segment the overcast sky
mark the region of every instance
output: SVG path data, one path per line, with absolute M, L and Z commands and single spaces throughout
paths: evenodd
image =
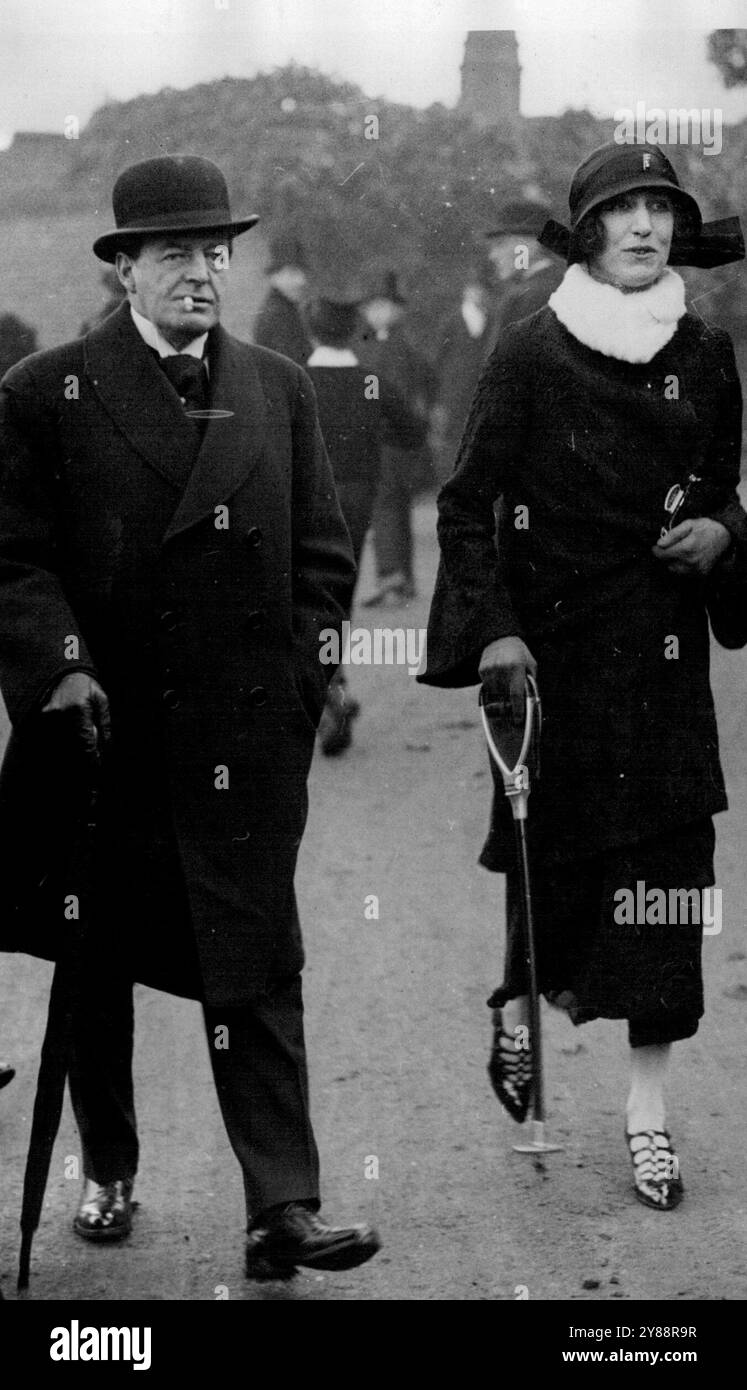
M 438 100 L 451 105 L 457 100 L 464 39 L 469 28 L 514 28 L 518 33 L 522 71 L 523 114 L 556 114 L 569 107 L 587 106 L 601 116 L 643 100 L 649 106 L 722 107 L 726 121 L 747 115 L 747 87 L 727 94 L 705 56 L 704 34 L 712 28 L 745 25 L 747 0 L 568 0 L 567 15 L 559 0 L 0 0 L 0 140 L 18 129 L 63 130 L 66 116 L 75 115 L 83 125 L 104 98 L 124 99 L 167 86 L 180 87 L 226 75 L 247 76 L 294 61 L 355 82 L 368 93 L 423 107 Z

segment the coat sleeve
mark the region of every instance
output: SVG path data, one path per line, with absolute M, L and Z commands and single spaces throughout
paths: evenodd
M 716 357 L 714 377 L 717 397 L 715 415 L 719 422 L 719 428 L 707 442 L 704 461 L 707 474 L 724 490 L 725 500 L 721 507 L 707 514 L 724 525 L 740 549 L 747 545 L 747 517 L 739 501 L 737 489 L 739 483 L 742 441 L 742 392 L 732 342 L 726 333 L 712 330 Z
M 28 715 L 37 711 L 61 677 L 77 670 L 97 673 L 63 589 L 56 567 L 61 518 L 57 465 L 58 453 L 53 415 L 34 390 L 29 365 L 24 364 L 4 378 L 0 391 L 0 685 L 12 724 L 17 725 Z
M 531 360 L 525 341 L 526 329 L 516 328 L 506 334 L 487 362 L 474 395 L 457 456 L 454 473 L 439 494 L 438 536 L 441 555 L 427 632 L 427 664 L 418 681 L 437 686 L 465 686 L 479 682 L 478 666 L 482 651 L 492 640 L 523 633 L 502 573 L 496 542 L 495 504 L 504 493 L 511 471 L 520 465 L 529 416 L 531 390 Z
M 716 377 L 719 398 L 717 410 L 719 429 L 708 443 L 705 462 L 707 473 L 723 486 L 726 496 L 722 507 L 707 514 L 725 526 L 731 536 L 731 545 L 709 575 L 706 586 L 706 599 L 713 634 L 720 645 L 732 649 L 747 646 L 747 516 L 740 502 L 737 487 L 739 482 L 742 439 L 742 395 L 733 346 L 727 334 L 720 331 L 714 336 L 718 359 Z
M 323 643 L 319 635 L 327 628 L 340 634 L 342 621 L 349 615 L 356 572 L 349 535 L 339 504 L 333 476 L 321 433 L 313 387 L 305 372 L 300 370 L 293 420 L 293 582 L 294 633 L 298 655 L 305 673 L 312 679 L 321 707 L 328 682 L 334 673 L 334 665 L 322 663 L 319 658 Z

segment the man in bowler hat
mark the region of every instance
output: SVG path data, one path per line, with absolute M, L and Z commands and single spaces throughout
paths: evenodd
M 128 300 L 84 338 L 22 360 L 4 379 L 0 392 L 0 681 L 17 740 L 54 720 L 61 738 L 75 738 L 99 767 L 98 832 L 89 912 L 90 936 L 74 1029 L 70 1087 L 82 1143 L 85 1190 L 73 1227 L 84 1239 L 109 1241 L 129 1233 L 138 1149 L 132 1082 L 132 982 L 137 981 L 202 1001 L 214 1078 L 228 1136 L 242 1167 L 248 1212 L 247 1274 L 254 1277 L 289 1277 L 298 1265 L 337 1270 L 363 1263 L 379 1248 L 376 1234 L 366 1225 L 334 1228 L 320 1219 L 318 1159 L 309 1113 L 301 992 L 302 945 L 292 880 L 307 810 L 306 781 L 331 669 L 318 661 L 320 630 L 341 626 L 355 571 L 307 376 L 290 361 L 232 338 L 219 324 L 233 241 L 258 219 L 232 217 L 224 175 L 211 161 L 188 155 L 149 159 L 125 169 L 114 186 L 115 227 L 94 242 L 95 255 L 116 267 Z M 45 882 L 36 903 L 63 930 L 64 883 Z
M 547 255 L 539 242 L 539 236 L 551 210 L 546 205 L 527 199 L 518 199 L 505 203 L 494 225 L 485 235 L 488 247 L 488 254 L 503 289 L 497 310 L 497 337 L 511 324 L 529 316 L 543 307 L 562 279 L 562 271 L 552 257 Z
M 312 345 L 301 310 L 308 289 L 308 268 L 304 248 L 296 237 L 282 234 L 272 239 L 270 246 L 270 260 L 265 270 L 270 286 L 268 294 L 258 314 L 254 327 L 254 343 L 288 356 L 300 366 L 305 366 L 312 351 Z

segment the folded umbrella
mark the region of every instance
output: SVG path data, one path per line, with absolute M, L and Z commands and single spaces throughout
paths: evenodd
M 54 1144 L 58 1132 L 69 1066 L 73 1019 L 77 1003 L 92 881 L 93 840 L 95 828 L 97 763 L 83 754 L 67 723 L 42 715 L 11 737 L 0 775 L 0 839 L 6 852 L 8 887 L 0 944 L 5 950 L 22 951 L 56 960 L 44 1040 L 42 1046 L 23 1189 L 18 1291 L 28 1288 L 32 1239 L 39 1223 Z

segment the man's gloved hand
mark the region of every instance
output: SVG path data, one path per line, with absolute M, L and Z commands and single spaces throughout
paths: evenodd
M 505 700 L 510 707 L 514 724 L 523 725 L 526 711 L 526 700 L 525 689 L 527 672 L 536 677 L 536 661 L 522 639 L 516 636 L 507 636 L 490 643 L 482 652 L 479 667 L 479 674 L 487 696 L 492 700 Z
M 42 714 L 54 714 L 67 716 L 79 737 L 85 753 L 95 760 L 110 738 L 110 718 L 108 698 L 98 682 L 87 673 L 77 671 L 64 676 L 55 688 L 42 710 Z

